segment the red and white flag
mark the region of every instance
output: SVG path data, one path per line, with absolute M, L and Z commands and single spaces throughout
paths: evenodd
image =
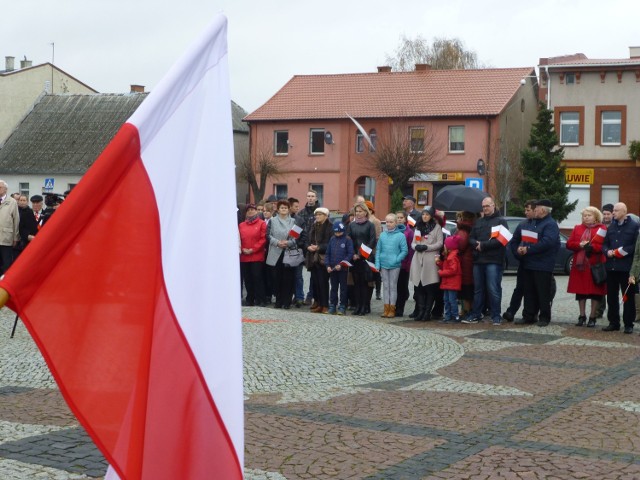
M 538 236 L 537 232 L 532 231 L 528 230 L 522 230 L 521 232 L 522 242 L 526 242 L 532 244 L 536 244 L 538 241 Z
M 370 256 L 372 252 L 372 248 L 368 247 L 366 244 L 361 244 L 359 251 L 360 255 L 366 259 Z
M 603 238 L 605 238 L 607 231 L 607 230 L 602 228 L 598 228 L 597 233 L 596 231 L 596 236 Z
M 416 242 L 416 243 L 421 242 L 422 238 L 422 234 L 420 230 L 418 229 L 416 229 L 414 234 L 414 238 Z
M 341 266 L 346 267 L 351 267 L 353 266 L 350 262 L 346 260 L 342 260 L 340 263 Z
M 303 230 L 300 226 L 296 225 L 295 224 L 289 232 L 289 236 L 290 236 L 297 239 L 298 238 L 299 238 Z
M 508 242 L 512 239 L 512 234 L 507 228 L 502 225 L 499 225 L 495 237 L 503 246 L 506 246 Z M 492 232 L 492 237 L 494 236 Z
M 614 256 L 617 258 L 622 258 L 628 255 L 628 252 L 624 250 L 624 248 L 623 247 L 619 247 L 613 251 Z
M 407 222 L 411 227 L 415 227 L 416 223 L 416 220 L 410 215 L 408 215 L 407 218 Z
M 243 479 L 243 403 L 240 292 L 237 260 L 237 234 L 234 229 L 221 229 L 217 226 L 236 224 L 234 163 L 225 17 L 219 15 L 201 38 L 170 71 L 118 133 L 31 244 L 14 263 L 0 284 L 11 296 L 9 304 L 19 314 L 38 345 L 68 405 L 111 465 L 108 478 L 137 479 Z M 197 206 L 204 191 L 218 208 L 219 222 L 203 222 Z M 187 226 L 197 224 L 203 229 L 195 237 Z
M 366 262 L 369 266 L 370 268 L 373 272 L 377 272 L 379 271 L 375 266 L 375 264 L 367 260 Z

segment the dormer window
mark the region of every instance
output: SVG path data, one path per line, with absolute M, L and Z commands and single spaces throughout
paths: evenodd
M 565 78 L 567 86 L 568 85 L 572 85 L 576 83 L 576 77 L 574 73 L 567 73 Z

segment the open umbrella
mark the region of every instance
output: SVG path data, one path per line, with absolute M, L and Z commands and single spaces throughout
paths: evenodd
M 435 197 L 434 202 L 435 208 L 447 211 L 467 211 L 475 213 L 482 211 L 482 200 L 488 196 L 487 193 L 479 189 L 462 185 L 449 185 L 442 188 Z

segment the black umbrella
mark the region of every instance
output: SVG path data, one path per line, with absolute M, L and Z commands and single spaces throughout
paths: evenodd
M 451 211 L 467 211 L 475 213 L 482 211 L 482 200 L 488 196 L 487 193 L 479 189 L 462 185 L 449 185 L 442 188 L 435 197 L 434 202 L 434 207 L 440 210 Z

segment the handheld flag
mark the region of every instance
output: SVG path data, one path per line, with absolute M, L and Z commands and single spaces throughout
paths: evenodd
M 497 239 L 504 247 L 511 240 L 513 235 L 511 233 L 507 228 L 502 225 L 498 225 L 500 226 L 492 227 L 492 232 L 491 237 Z
M 536 244 L 538 241 L 538 233 L 533 231 L 523 229 L 521 232 L 522 240 L 522 242 L 524 242 L 532 244 Z
M 623 247 L 619 247 L 613 251 L 614 256 L 617 258 L 622 258 L 628 255 L 628 252 L 624 250 L 624 248 Z
M 602 228 L 598 228 L 597 233 L 596 231 L 596 236 L 598 236 L 602 238 L 605 238 L 607 231 L 607 230 Z
M 353 266 L 350 262 L 346 260 L 342 260 L 340 263 L 341 266 L 346 267 L 351 267 Z
M 370 256 L 372 252 L 372 248 L 369 247 L 365 244 L 361 244 L 359 251 L 359 253 L 362 257 L 366 259 Z
M 295 224 L 289 232 L 289 236 L 290 236 L 297 239 L 298 238 L 299 238 L 303 230 L 300 226 L 296 225 Z
M 415 227 L 416 223 L 416 220 L 410 215 L 408 215 L 407 218 L 407 222 L 411 227 Z
M 375 264 L 367 260 L 366 262 L 369 266 L 371 270 L 375 273 L 379 271 L 375 266 Z
M 416 242 L 416 243 L 421 241 L 422 239 L 422 232 L 418 229 L 416 229 L 414 234 L 414 238 Z
M 225 18 L 219 15 L 201 38 L 170 71 L 117 134 L 69 196 L 7 272 L 0 284 L 11 296 L 9 304 L 20 315 L 44 357 L 68 405 L 114 469 L 109 473 L 128 479 L 188 478 L 193 479 L 243 479 L 243 400 L 240 296 L 238 286 L 237 233 L 231 228 L 221 229 L 217 226 L 236 224 L 234 164 Z M 195 205 L 204 190 L 218 207 L 219 222 L 202 222 Z M 200 224 L 201 234 L 194 237 L 185 225 Z M 130 202 L 131 192 L 136 192 L 137 202 Z M 225 275 L 213 275 L 211 271 L 224 271 Z M 218 188 L 210 188 L 214 178 Z

